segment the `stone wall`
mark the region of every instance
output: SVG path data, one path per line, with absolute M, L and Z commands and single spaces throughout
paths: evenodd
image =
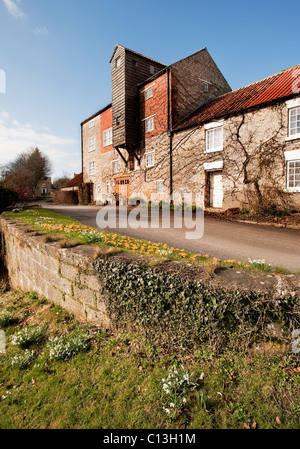
M 208 287 L 218 299 L 221 291 L 228 292 L 240 299 L 240 293 L 264 294 L 271 300 L 288 296 L 298 299 L 300 292 L 300 276 L 294 275 L 285 276 L 230 269 L 217 269 L 214 274 L 210 274 L 203 266 L 164 260 L 154 265 L 150 257 L 135 254 L 115 252 L 111 249 L 90 246 L 62 247 L 62 241 L 53 241 L 54 236 L 41 233 L 15 220 L 8 219 L 1 216 L 0 221 L 0 230 L 5 243 L 6 261 L 10 284 L 13 289 L 29 292 L 35 291 L 38 295 L 63 308 L 81 320 L 102 326 L 107 329 L 118 327 L 118 323 L 113 312 L 107 312 L 111 305 L 113 293 L 107 293 L 103 286 L 106 280 L 100 281 L 94 263 L 101 267 L 101 263 L 121 266 L 122 272 L 130 277 L 134 265 L 153 267 L 153 283 L 157 278 L 157 289 L 161 284 L 160 273 L 170 275 L 186 288 L 186 282 L 199 282 L 201 287 Z M 132 300 L 138 302 L 139 297 L 132 285 Z M 117 276 L 111 271 L 107 272 L 103 269 L 106 275 Z M 120 285 L 119 293 L 121 298 L 123 285 Z M 158 299 L 154 296 L 148 299 Z
M 34 291 L 40 296 L 62 307 L 79 318 L 95 324 L 100 324 L 106 328 L 111 328 L 111 323 L 106 312 L 101 284 L 94 272 L 93 261 L 101 252 L 100 247 L 95 253 L 95 248 L 91 246 L 79 246 L 72 248 L 61 248 L 61 242 L 52 242 L 44 236 L 25 226 L 12 221 L 1 219 L 0 226 L 5 239 L 6 262 L 11 288 L 28 292 Z

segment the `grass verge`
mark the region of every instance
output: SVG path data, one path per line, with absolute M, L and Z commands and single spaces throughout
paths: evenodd
M 26 295 L 13 291 L 0 294 L 0 313 L 9 313 L 11 318 L 5 325 L 7 352 L 0 355 L 0 429 L 54 428 L 151 429 L 234 429 L 252 428 L 271 429 L 300 429 L 300 377 L 299 356 L 292 353 L 290 346 L 278 340 L 259 341 L 245 353 L 232 341 L 226 350 L 217 354 L 209 346 L 203 346 L 186 356 L 170 352 L 137 335 L 126 333 L 114 333 L 78 322 L 61 308 L 50 304 L 33 294 Z M 27 328 L 33 329 L 37 326 L 44 326 L 43 338 L 33 342 L 28 349 L 21 349 L 12 343 L 14 335 Z M 66 342 L 57 347 L 53 353 L 54 341 Z M 72 352 L 64 352 L 71 340 Z
M 61 244 L 64 248 L 69 245 L 73 246 L 77 244 L 90 244 L 108 248 L 113 248 L 120 251 L 129 252 L 146 255 L 162 259 L 168 259 L 178 261 L 185 261 L 190 263 L 204 265 L 209 273 L 213 273 L 217 268 L 226 267 L 257 271 L 268 273 L 285 274 L 289 273 L 284 268 L 278 267 L 273 267 L 264 260 L 250 260 L 246 263 L 234 260 L 222 260 L 212 257 L 207 254 L 194 254 L 183 249 L 170 247 L 165 244 L 142 240 L 116 234 L 86 226 L 70 217 L 58 214 L 46 209 L 36 207 L 14 212 L 6 212 L 5 215 L 9 218 L 16 219 L 30 226 L 53 236 L 45 235 L 45 242 L 55 241 L 55 238 L 61 239 Z

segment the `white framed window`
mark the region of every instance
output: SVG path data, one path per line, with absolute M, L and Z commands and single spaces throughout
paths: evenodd
M 164 181 L 160 180 L 156 182 L 157 189 L 157 193 L 160 194 L 162 194 L 164 189 L 163 190 L 164 185 Z
M 154 75 L 155 71 L 155 67 L 152 65 L 150 65 L 149 72 L 150 70 L 150 75 Z
M 119 173 L 120 169 L 119 162 L 119 160 L 116 160 L 112 162 L 113 170 L 113 172 L 114 174 Z
M 112 130 L 112 128 L 109 129 L 104 131 L 103 134 L 103 146 L 106 147 L 112 145 L 113 141 Z
M 152 86 L 150 87 L 146 89 L 145 88 L 144 95 L 144 99 L 145 101 L 153 97 L 153 88 Z
M 300 138 L 300 96 L 295 98 L 287 101 L 286 104 L 288 111 L 288 136 L 286 139 L 286 141 L 292 140 Z
M 296 107 L 289 110 L 289 137 L 300 137 L 300 107 Z
M 222 151 L 223 149 L 223 122 L 215 122 L 217 123 L 213 123 L 206 125 L 205 124 L 205 129 L 206 137 L 205 135 L 206 145 L 206 151 L 207 153 L 212 152 Z
M 107 181 L 106 184 L 106 190 L 107 194 L 110 194 L 111 189 L 110 186 L 110 181 Z
M 300 192 L 300 159 L 298 160 L 292 161 L 288 161 L 287 164 L 287 187 L 289 191 L 293 191 Z
M 89 175 L 91 176 L 96 175 L 96 163 L 95 161 L 91 161 L 91 163 L 90 161 L 88 165 L 89 169 Z
M 90 119 L 89 126 L 90 129 L 94 127 L 94 119 L 92 119 L 91 121 Z
M 145 133 L 150 132 L 154 130 L 154 116 L 150 117 L 145 119 Z
M 121 57 L 117 57 L 115 60 L 115 67 L 118 68 L 120 67 L 121 63 Z
M 96 141 L 95 137 L 91 137 L 90 139 L 89 137 L 88 144 L 88 152 L 92 152 L 95 151 L 95 145 Z
M 155 156 L 153 151 L 152 153 L 148 153 L 145 155 L 146 159 L 146 168 L 149 168 L 154 166 L 155 164 Z
M 141 169 L 140 168 L 140 166 L 138 161 L 135 157 L 134 160 L 134 171 Z
M 98 195 L 101 195 L 102 190 L 101 187 L 101 183 L 98 183 L 97 187 L 97 191 Z

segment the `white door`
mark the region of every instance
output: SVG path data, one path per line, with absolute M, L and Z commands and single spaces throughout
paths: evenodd
M 210 197 L 211 207 L 216 208 L 222 208 L 223 204 L 223 178 L 222 173 L 212 173 L 210 179 Z

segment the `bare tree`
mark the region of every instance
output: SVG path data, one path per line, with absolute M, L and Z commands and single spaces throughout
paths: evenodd
M 2 184 L 6 187 L 11 189 L 17 192 L 21 198 L 36 196 L 39 183 L 47 178 L 51 174 L 52 166 L 50 159 L 37 148 L 33 148 L 28 151 L 21 153 L 16 159 L 5 167 L 2 173 Z

